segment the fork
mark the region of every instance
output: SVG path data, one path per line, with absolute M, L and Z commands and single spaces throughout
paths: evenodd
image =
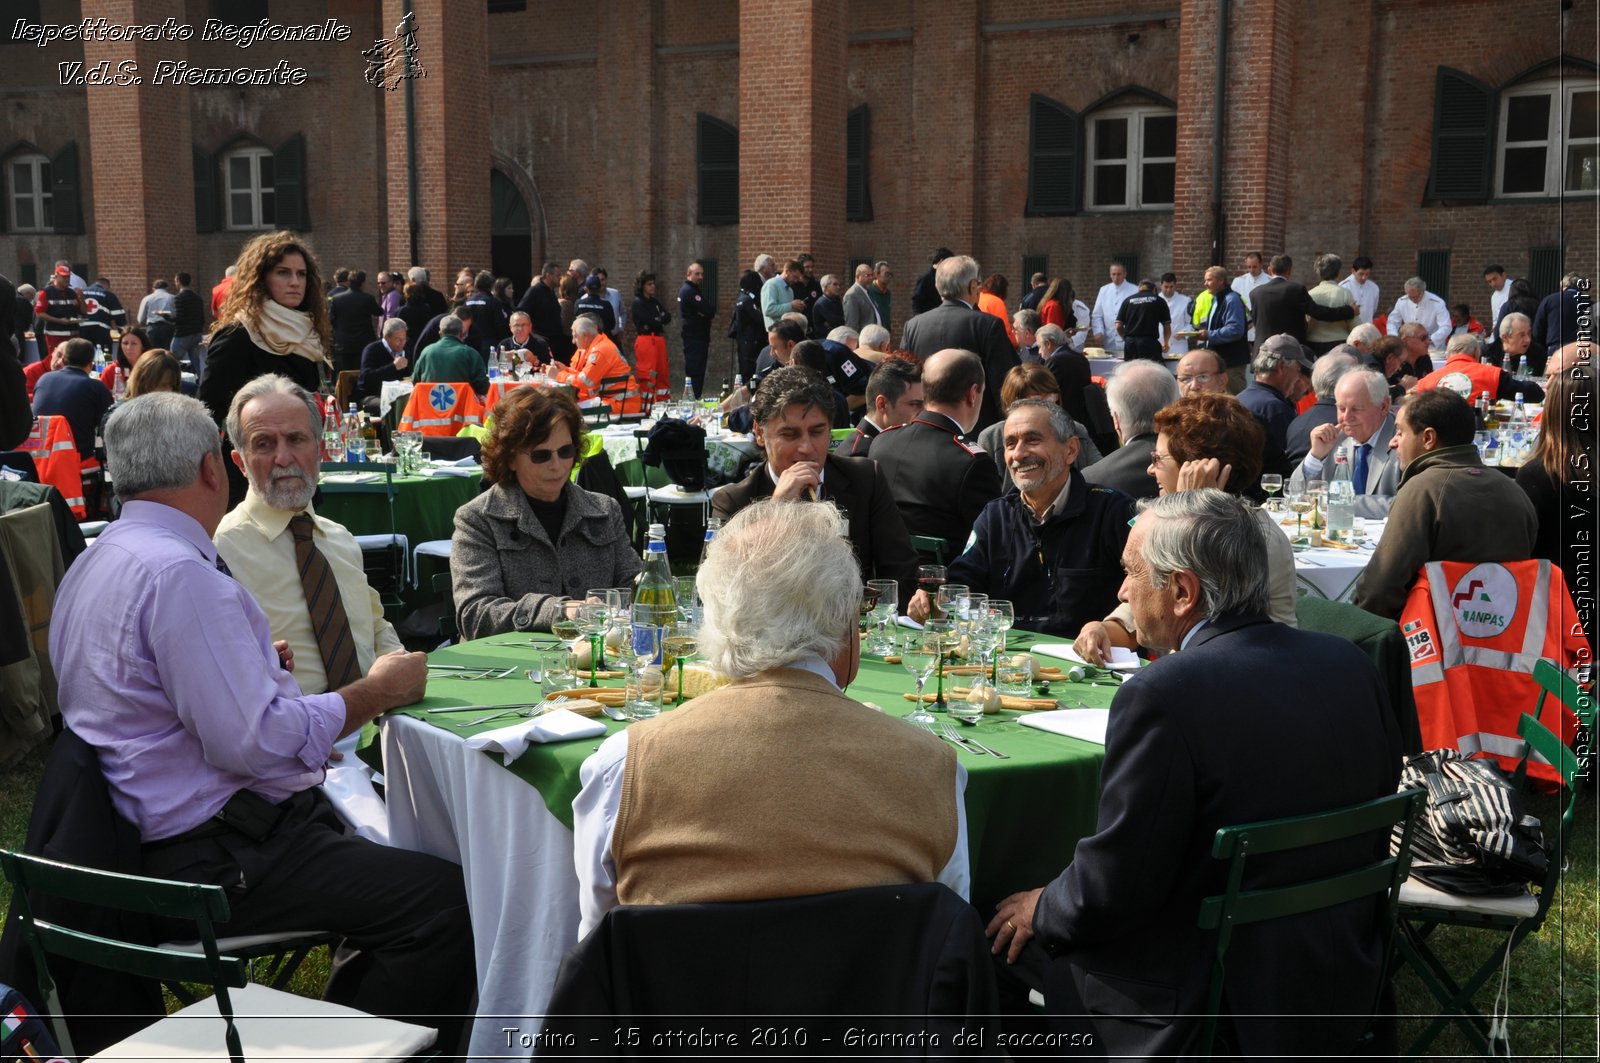
M 527 719 L 546 712 L 556 704 L 553 700 L 551 703 L 508 710 L 488 717 L 451 724 L 454 728 L 461 729 L 476 726 L 499 719 L 514 717 Z
M 985 754 L 1001 759 L 1010 759 L 1008 755 L 996 751 L 973 738 L 960 734 L 950 722 L 942 722 L 941 727 L 947 739 L 973 747 Z
M 939 725 L 940 734 L 948 741 L 960 748 L 976 755 L 983 755 L 988 751 L 979 749 L 976 745 L 957 733 L 953 725 L 947 721 L 941 721 Z
M 916 725 L 937 739 L 942 737 L 950 741 L 958 748 L 975 755 L 983 755 L 976 750 L 968 746 L 958 737 L 949 734 L 941 735 L 930 721 L 916 721 Z

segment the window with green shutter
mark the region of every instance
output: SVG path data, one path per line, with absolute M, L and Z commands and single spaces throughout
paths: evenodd
M 1436 73 L 1436 93 L 1431 166 L 1426 198 L 1431 201 L 1483 201 L 1488 197 L 1493 156 L 1493 128 L 1495 116 L 1495 93 L 1491 87 L 1472 76 L 1441 66 Z
M 1559 290 L 1563 258 L 1563 249 L 1558 246 L 1541 246 L 1530 249 L 1528 278 L 1527 279 L 1535 294 L 1540 299 Z
M 737 224 L 739 219 L 739 149 L 738 132 L 735 127 L 714 117 L 701 113 L 697 118 L 698 223 L 704 225 Z
M 850 110 L 847 119 L 846 152 L 846 222 L 862 222 L 872 220 L 873 215 L 871 203 L 868 164 L 870 137 L 870 108 L 865 104 Z
M 1059 102 L 1034 94 L 1030 99 L 1029 136 L 1029 170 L 1026 216 L 1056 216 L 1076 213 L 1079 206 L 1079 155 L 1081 124 L 1079 116 Z
M 1447 250 L 1418 250 L 1416 258 L 1416 275 L 1426 283 L 1427 290 L 1449 303 L 1451 251 Z

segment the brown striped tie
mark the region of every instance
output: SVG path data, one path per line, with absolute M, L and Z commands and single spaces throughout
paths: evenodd
M 313 522 L 307 513 L 299 513 L 290 520 L 289 527 L 294 539 L 296 559 L 314 633 L 325 669 L 327 691 L 334 691 L 359 678 L 360 674 L 350 627 L 333 572 L 326 558 L 312 542 Z

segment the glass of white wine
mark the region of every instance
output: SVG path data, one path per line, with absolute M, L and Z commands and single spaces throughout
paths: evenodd
M 674 658 L 677 672 L 677 703 L 681 704 L 683 697 L 683 676 L 685 662 L 698 651 L 698 626 L 691 621 L 680 621 L 665 629 L 665 635 L 662 642 L 662 651 L 664 656 Z
M 1261 488 L 1268 497 L 1266 508 L 1271 512 L 1276 512 L 1277 508 L 1274 497 L 1282 489 L 1284 480 L 1282 474 L 1266 473 L 1261 475 L 1260 484 Z
M 1315 503 L 1313 498 L 1301 484 L 1292 483 L 1285 489 L 1285 500 L 1290 510 L 1296 514 L 1296 521 L 1295 538 L 1299 539 L 1302 535 L 1304 515 L 1311 511 Z
M 564 643 L 570 644 L 579 636 L 577 617 L 578 609 L 583 603 L 577 599 L 567 599 L 560 603 L 562 609 L 551 622 L 551 633 Z

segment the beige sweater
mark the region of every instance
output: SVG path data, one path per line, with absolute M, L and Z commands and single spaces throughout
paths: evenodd
M 954 751 L 927 734 L 848 699 L 824 679 L 801 670 L 781 669 L 707 693 L 675 711 L 631 727 L 619 807 L 611 842 L 620 904 L 737 901 L 806 895 L 873 885 L 935 880 L 954 850 L 958 832 Z

